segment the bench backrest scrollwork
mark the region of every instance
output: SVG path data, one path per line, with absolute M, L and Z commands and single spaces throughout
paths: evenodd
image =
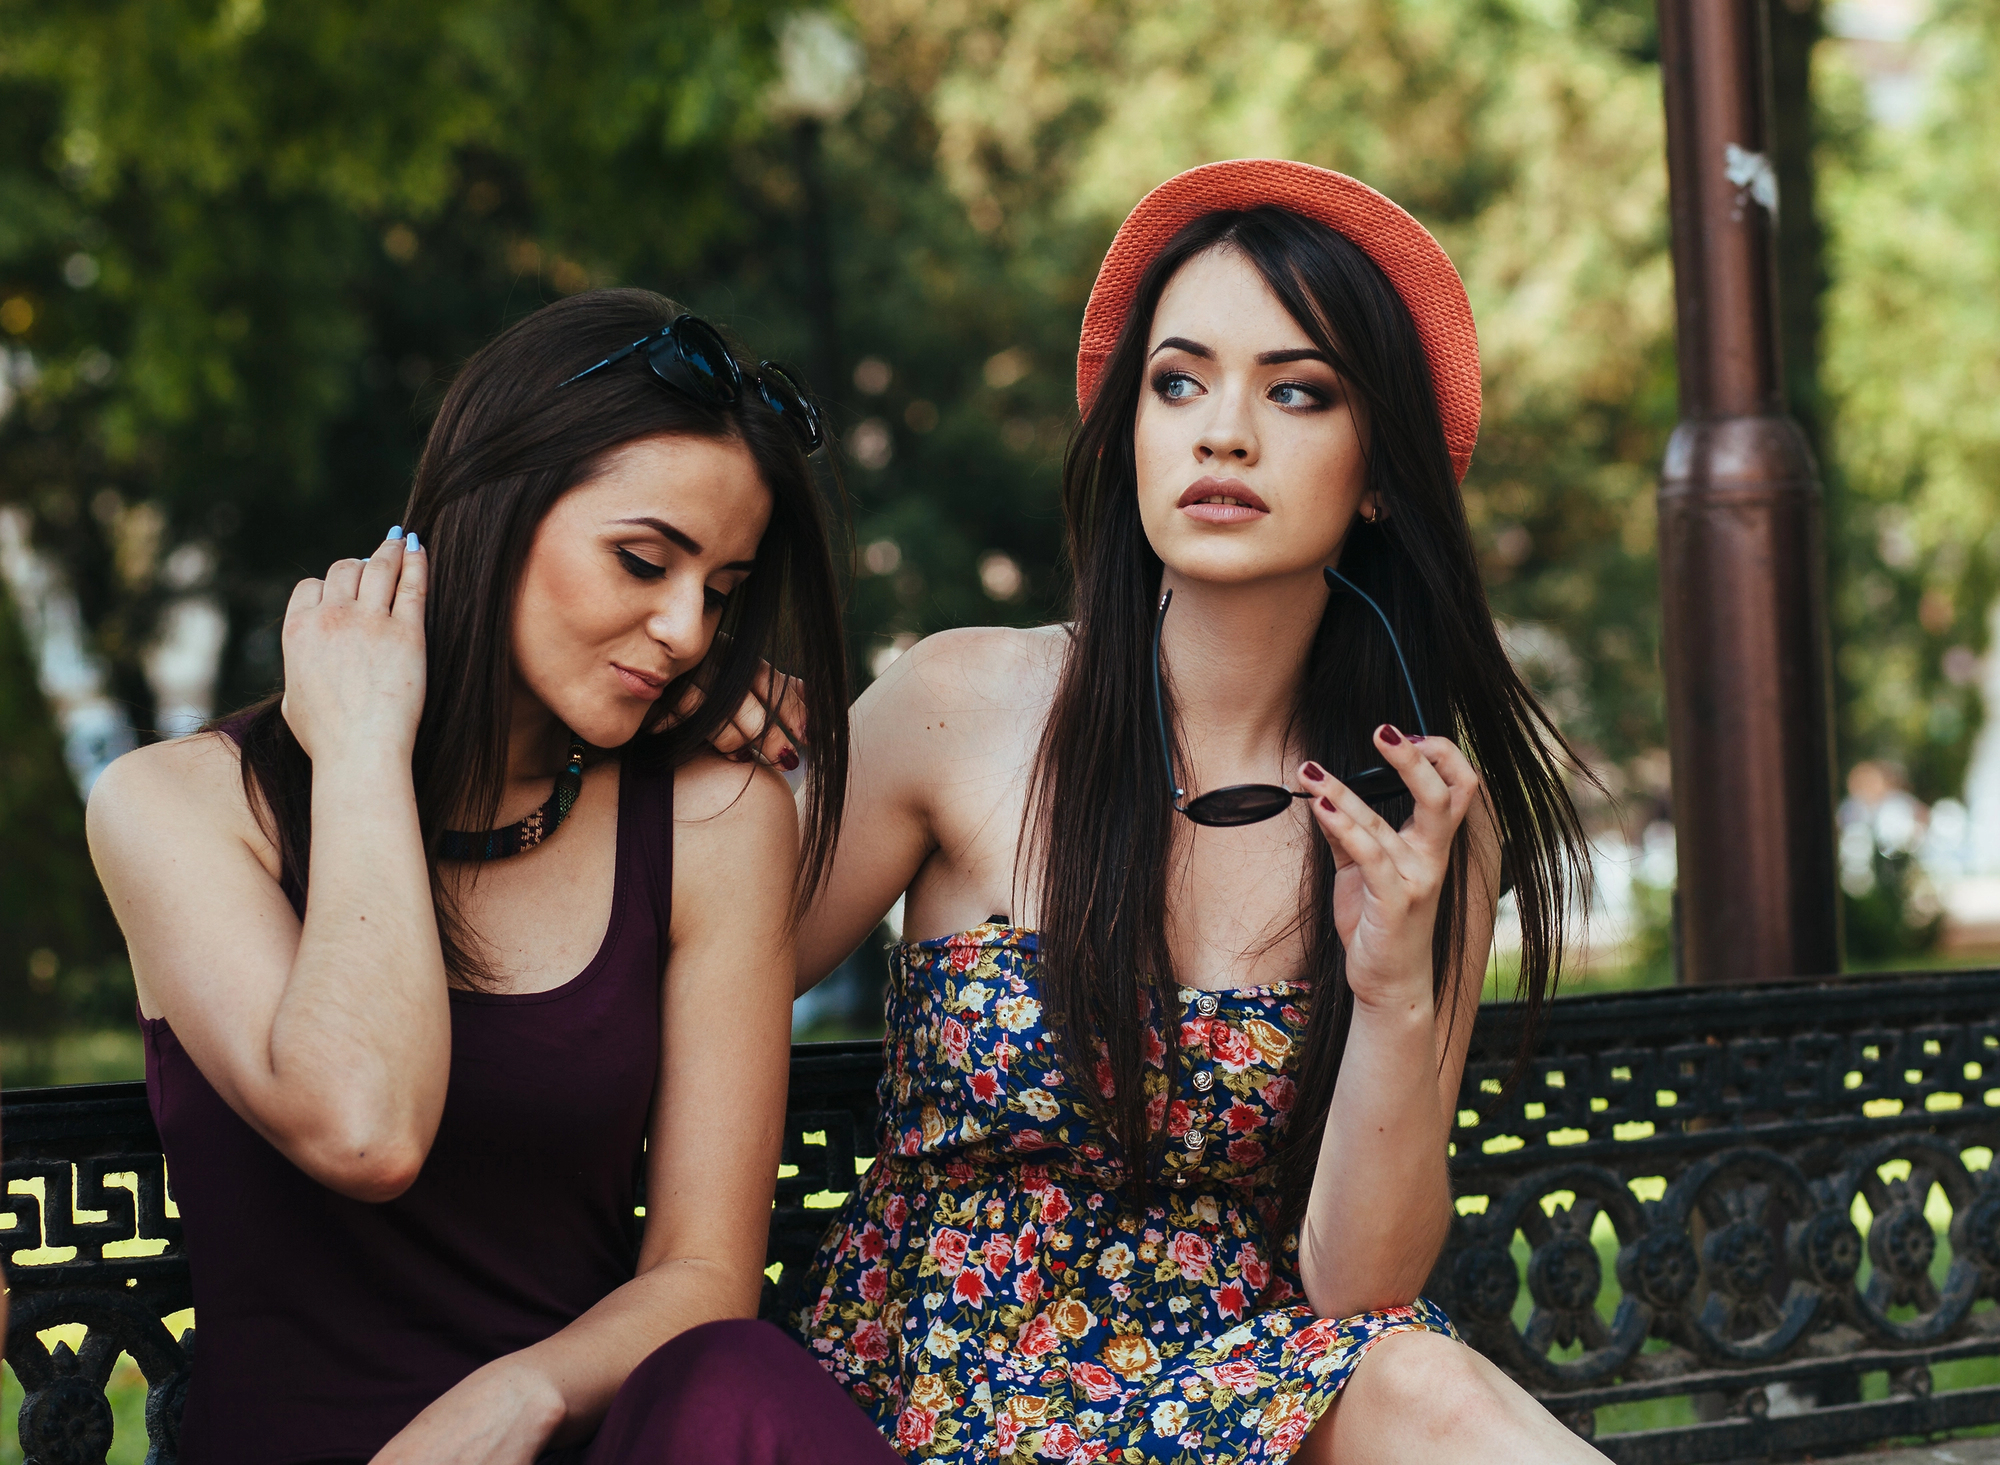
M 1518 1032 L 1506 1007 L 1481 1011 L 1452 1138 L 1458 1219 L 1429 1287 L 1470 1340 L 1618 1461 L 1667 1465 L 1849 1447 L 1872 1440 L 2000 1421 L 2000 1384 L 1934 1390 L 1934 1365 L 2000 1354 L 2000 1014 L 2000 970 L 1565 999 L 1555 1005 L 1526 1080 L 1505 1089 Z M 112 1427 L 102 1388 L 120 1352 L 131 1355 L 149 1382 L 149 1462 L 172 1465 L 194 1334 L 171 1335 L 162 1320 L 192 1305 L 171 1192 L 141 1084 L 8 1092 L 0 1244 L 14 1291 L 8 1354 L 27 1392 L 20 1429 L 26 1456 L 100 1461 Z M 771 1243 L 768 1312 L 786 1308 L 830 1217 L 874 1155 L 877 1043 L 797 1047 Z M 1639 1404 L 1691 1396 L 1697 1421 L 1665 1428 L 1598 1431 Z M 47 1345 L 38 1333 L 80 1324 L 82 1346 Z M 1864 1376 L 1887 1375 L 1887 1397 L 1862 1401 Z

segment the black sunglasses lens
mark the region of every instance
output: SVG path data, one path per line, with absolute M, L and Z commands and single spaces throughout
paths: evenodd
M 759 395 L 788 425 L 809 454 L 822 446 L 823 433 L 819 416 L 797 379 L 776 363 L 766 362 L 759 365 Z
M 647 348 L 647 361 L 657 376 L 703 400 L 723 406 L 735 403 L 741 378 L 725 343 L 714 329 L 695 317 L 683 317 L 676 321 L 669 333 Z
M 1265 821 L 1287 810 L 1294 801 L 1292 791 L 1273 785 L 1240 785 L 1213 791 L 1191 801 L 1183 812 L 1196 823 L 1212 827 L 1233 827 Z
M 1414 811 L 1414 800 L 1398 773 L 1389 766 L 1375 766 L 1342 780 L 1392 826 L 1399 827 Z

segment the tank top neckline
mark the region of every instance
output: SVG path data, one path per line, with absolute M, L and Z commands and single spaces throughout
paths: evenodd
M 600 975 L 616 951 L 631 894 L 632 867 L 638 853 L 633 843 L 637 836 L 632 805 L 639 782 L 622 757 L 618 760 L 620 783 L 614 840 L 614 882 L 610 914 L 602 940 L 591 958 L 579 972 L 554 987 L 527 993 L 490 992 L 454 987 L 447 990 L 451 1003 L 482 1006 L 523 1006 L 555 1001 L 581 993 Z M 136 1013 L 142 1026 L 166 1025 L 166 1016 L 148 1016 L 141 1010 Z M 672 779 L 672 769 L 662 775 Z M 235 736 L 227 726 L 222 731 Z
M 631 890 L 629 884 L 636 853 L 631 844 L 635 822 L 631 805 L 637 780 L 621 758 L 619 762 L 619 779 L 614 850 L 614 882 L 611 911 L 601 943 L 588 963 L 575 975 L 554 987 L 527 993 L 491 992 L 455 987 L 448 990 L 453 1003 L 520 1006 L 559 1000 L 583 990 L 604 970 L 617 946 Z

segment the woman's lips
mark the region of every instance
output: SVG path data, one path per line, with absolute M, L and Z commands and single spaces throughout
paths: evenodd
M 656 700 L 666 685 L 665 679 L 642 673 L 614 663 L 613 668 L 631 695 L 646 701 Z
M 1243 523 L 1269 514 L 1268 505 L 1254 491 L 1238 480 L 1211 477 L 1202 478 L 1189 486 L 1179 498 L 1177 506 L 1190 517 L 1205 523 L 1223 525 Z

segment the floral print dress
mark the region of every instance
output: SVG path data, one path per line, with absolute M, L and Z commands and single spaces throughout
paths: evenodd
M 1274 1236 L 1269 1155 L 1293 1105 L 1290 1057 L 1306 1026 L 1306 989 L 1292 984 L 1213 992 L 1181 987 L 1177 1052 L 1152 1034 L 1146 1075 L 1151 1117 L 1169 1138 L 1141 1211 L 1122 1199 L 1107 1137 L 1080 1105 L 1042 1014 L 1034 933 L 996 924 L 893 949 L 879 1155 L 821 1246 L 798 1327 L 807 1344 L 909 1459 L 1107 1462 L 1168 1465 L 1289 1458 L 1331 1403 L 1370 1342 L 1393 1331 L 1452 1329 L 1432 1302 L 1336 1320 L 1318 1318 L 1303 1298 L 1294 1235 Z

